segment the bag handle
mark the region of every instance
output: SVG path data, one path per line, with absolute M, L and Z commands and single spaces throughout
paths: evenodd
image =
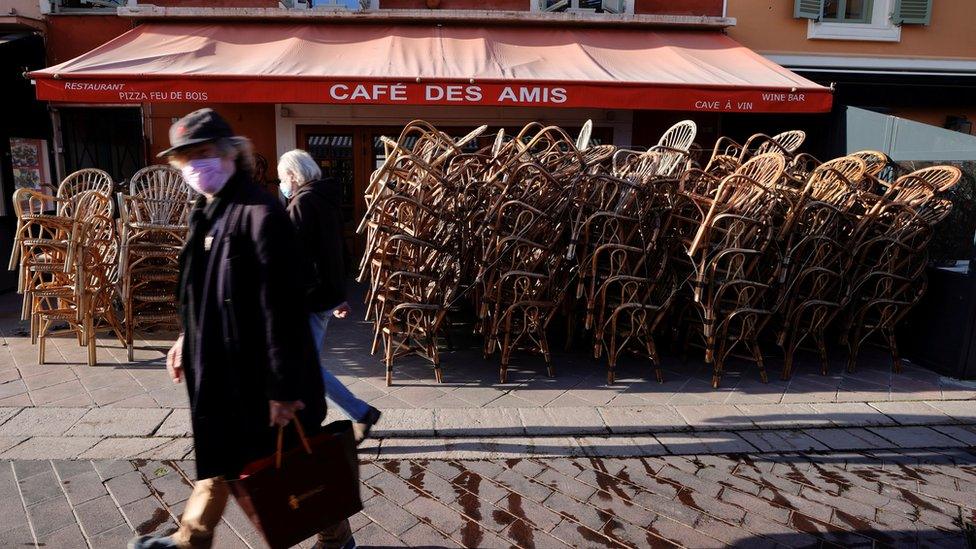
M 285 426 L 279 426 L 277 438 L 277 447 L 275 459 L 275 468 L 280 470 L 283 450 L 283 436 Z M 295 425 L 299 438 L 306 452 L 309 454 L 313 453 L 305 435 L 304 430 L 299 420 L 296 417 L 291 423 Z

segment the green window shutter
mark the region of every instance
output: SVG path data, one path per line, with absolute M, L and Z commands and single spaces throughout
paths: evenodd
M 932 5 L 932 0 L 896 0 L 892 19 L 897 24 L 915 24 L 926 25 L 930 24 Z
M 822 16 L 824 0 L 794 0 L 795 2 L 794 17 L 807 19 L 820 20 Z

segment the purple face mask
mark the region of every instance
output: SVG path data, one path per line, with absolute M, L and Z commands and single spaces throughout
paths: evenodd
M 189 186 L 199 193 L 212 196 L 218 193 L 224 186 L 231 176 L 224 168 L 222 159 L 218 157 L 191 160 L 180 170 Z

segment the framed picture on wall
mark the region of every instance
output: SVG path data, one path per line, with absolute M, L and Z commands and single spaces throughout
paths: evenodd
M 53 195 L 55 191 L 51 175 L 47 141 L 42 139 L 21 138 L 13 137 L 10 140 L 10 148 L 12 160 L 12 167 L 14 182 L 14 190 L 22 188 L 33 189 L 48 195 Z M 44 204 L 46 209 L 53 209 L 53 203 Z

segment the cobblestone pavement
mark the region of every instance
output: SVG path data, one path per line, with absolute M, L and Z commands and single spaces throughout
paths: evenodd
M 810 454 L 799 453 L 649 457 L 621 459 L 581 458 L 487 460 L 370 460 L 361 466 L 364 511 L 351 519 L 360 546 L 507 547 L 824 547 L 966 547 L 965 533 L 976 512 L 976 453 L 968 449 Z M 193 461 L 0 461 L 0 547 L 120 548 L 133 533 L 171 532 L 189 491 Z M 263 547 L 260 537 L 233 502 L 218 532 L 215 547 Z

